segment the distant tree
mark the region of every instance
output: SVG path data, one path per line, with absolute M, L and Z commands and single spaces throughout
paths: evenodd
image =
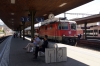
M 0 30 L 0 32 L 3 32 L 3 30 Z
M 5 31 L 4 30 L 0 30 L 0 32 L 5 33 Z
M 2 30 L 3 33 L 6 33 L 4 32 L 6 31 Z

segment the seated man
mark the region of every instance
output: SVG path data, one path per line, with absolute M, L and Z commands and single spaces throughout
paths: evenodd
M 47 48 L 48 44 L 48 39 L 47 41 L 48 36 L 46 35 L 45 35 L 43 44 L 40 46 L 36 46 L 35 50 L 35 54 L 33 55 L 35 55 L 34 59 L 36 59 L 38 55 L 38 51 L 42 51 L 45 52 L 45 48 Z
M 27 49 L 27 53 L 30 52 L 30 48 L 33 47 L 38 46 L 40 42 L 41 41 L 37 35 L 35 35 L 35 37 L 33 41 L 33 43 L 28 43 L 28 45 L 22 49 Z

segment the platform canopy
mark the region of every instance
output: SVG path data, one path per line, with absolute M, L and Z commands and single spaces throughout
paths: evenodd
M 93 15 L 81 18 L 74 19 L 72 20 L 77 22 L 77 24 L 84 24 L 85 22 L 88 23 L 100 22 L 100 14 L 96 14 L 94 15 Z
M 35 17 L 44 17 L 44 19 L 48 18 L 48 16 L 50 13 L 54 13 L 52 14 L 57 15 L 64 12 L 74 8 L 82 5 L 87 3 L 91 1 L 94 1 L 92 0 L 0 0 L 0 20 L 1 18 L 3 22 L 10 28 L 16 30 L 19 26 L 20 24 L 21 26 L 21 17 L 27 17 L 29 13 L 28 11 L 31 10 L 29 11 L 34 11 L 32 10 L 36 11 Z M 31 22 L 26 22 L 26 23 L 25 27 L 30 26 Z

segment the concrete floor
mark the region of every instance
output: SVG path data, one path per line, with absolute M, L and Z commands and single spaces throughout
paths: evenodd
M 79 47 L 71 46 L 59 43 L 55 43 L 59 46 L 57 47 L 67 47 L 67 55 L 68 57 L 66 62 L 54 63 L 52 63 L 46 64 L 44 60 L 44 57 L 38 57 L 38 59 L 36 60 L 31 59 L 33 58 L 33 53 L 26 53 L 25 49 L 24 51 L 23 48 L 24 47 L 30 42 L 27 40 L 22 40 L 22 38 L 13 38 L 11 44 L 10 55 L 9 62 L 9 66 L 100 66 L 100 51 L 97 51 L 89 49 Z M 29 39 L 30 41 L 30 38 L 26 38 Z

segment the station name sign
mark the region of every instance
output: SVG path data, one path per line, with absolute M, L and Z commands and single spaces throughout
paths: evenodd
M 21 21 L 24 22 L 30 22 L 31 20 L 31 18 L 29 17 L 21 17 Z M 35 21 L 38 22 L 43 22 L 44 20 L 44 18 L 42 17 L 39 17 L 35 18 Z
M 35 21 L 38 22 L 43 22 L 44 20 L 44 18 L 42 17 L 39 17 L 35 18 Z

